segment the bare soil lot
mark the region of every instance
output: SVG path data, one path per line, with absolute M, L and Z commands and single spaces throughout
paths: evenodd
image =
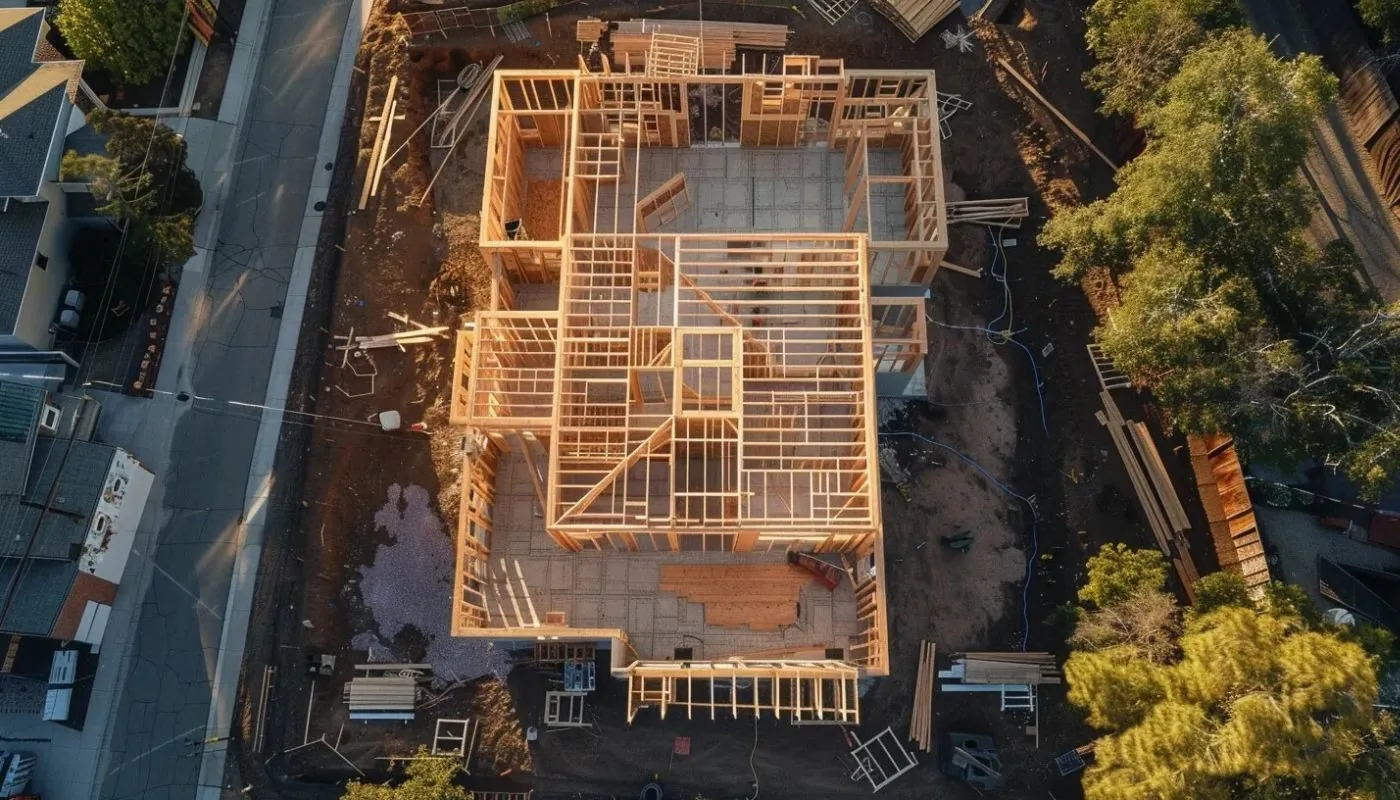
M 629 3 L 573 4 L 524 23 L 535 38 L 514 45 L 487 32 L 460 31 L 446 42 L 416 43 L 382 14 L 363 48 L 333 196 L 344 230 L 325 239 L 296 382 L 302 408 L 330 418 L 287 434 L 305 479 L 287 491 L 297 524 L 267 550 L 245 663 L 237 783 L 285 797 L 334 797 L 354 767 L 374 777 L 388 775 L 386 757 L 431 742 L 433 716 L 482 720 L 470 782 L 475 789 L 534 788 L 537 797 L 624 797 L 658 775 L 676 797 L 751 797 L 793 798 L 869 796 L 869 787 L 851 780 L 850 746 L 841 729 L 759 721 L 659 720 L 645 711 L 631 727 L 625 725 L 625 685 L 603 679 L 589 702 L 594 728 L 545 733 L 527 747 L 524 728 L 540 724 L 548 676 L 501 653 L 468 653 L 501 674 L 459 684 L 426 715 L 402 727 L 346 725 L 340 688 L 373 646 L 413 661 L 433 653 L 450 598 L 450 561 L 406 583 L 398 620 L 418 620 L 392 630 L 365 604 L 365 577 L 396 547 L 412 546 L 395 525 L 411 516 L 428 536 L 450 537 L 456 514 L 456 437 L 444 427 L 451 343 L 375 352 L 372 395 L 364 372 L 342 368 L 333 336 L 393 331 L 392 311 L 426 324 L 456 326 L 464 314 L 488 303 L 485 268 L 475 246 L 485 144 L 484 113 L 423 197 L 445 151 L 431 151 L 421 135 L 386 169 L 380 194 L 361 212 L 353 211 L 391 74 L 403 84 L 394 147 L 436 107 L 436 84 L 469 63 L 504 54 L 504 68 L 574 66 L 574 22 L 581 17 L 696 16 L 693 3 L 646 10 Z M 945 50 L 935 33 L 913 45 L 864 4 L 833 28 L 809 11 L 705 4 L 707 18 L 788 24 L 795 31 L 788 51 L 844 58 L 850 67 L 932 67 L 942 92 L 959 94 L 974 106 L 953 116 L 943 159 L 952 190 L 970 198 L 1031 197 L 1032 216 L 1003 248 L 1005 269 L 979 280 L 945 270 L 931 288 L 927 402 L 890 406 L 882 416 L 883 442 L 903 476 L 883 492 L 893 675 L 871 683 L 862 705 L 862 739 L 888 727 L 907 733 L 920 639 L 936 640 L 942 660 L 958 650 L 1062 650 L 1066 630 L 1053 624 L 1054 609 L 1071 598 L 1086 556 L 1107 540 L 1149 545 L 1150 538 L 1132 513 L 1131 486 L 1104 430 L 1094 421 L 1098 386 L 1084 348 L 1109 285 L 1090 296 L 1049 276 L 1055 256 L 1035 246 L 1035 233 L 1052 208 L 1102 195 L 1112 186 L 1109 171 L 1037 106 L 1027 106 L 993 59 L 1009 59 L 1112 155 L 1121 132 L 1092 114 L 1096 101 L 1083 87 L 1082 0 L 1016 0 L 999 23 L 981 23 L 974 53 Z M 1031 720 L 1000 714 L 993 696 L 938 696 L 936 728 L 994 735 L 1002 751 L 1007 797 L 1076 797 L 1078 784 L 1053 778 L 1052 758 L 1089 736 L 1052 686 L 1043 696 L 1038 750 L 1024 728 Z M 889 798 L 970 797 L 974 792 L 941 776 L 931 756 L 880 794 Z M 989 269 L 997 247 L 985 228 L 955 229 L 950 262 Z M 391 408 L 430 433 L 382 433 L 366 421 Z M 338 655 L 337 675 L 311 683 L 302 664 L 310 652 Z M 275 665 L 262 749 L 254 752 L 264 666 Z M 970 553 L 955 553 L 938 540 L 959 529 L 978 536 Z M 1015 331 L 1030 352 L 971 330 L 990 324 Z M 676 737 L 691 737 L 690 756 L 672 755 Z M 319 744 L 284 753 L 324 734 L 341 752 Z M 956 13 L 943 27 L 965 24 Z

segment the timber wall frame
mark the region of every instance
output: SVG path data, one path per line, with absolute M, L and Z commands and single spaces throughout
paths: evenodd
M 889 673 L 873 379 L 876 373 L 920 370 L 927 343 L 919 298 L 872 296 L 871 284 L 928 286 L 946 253 L 948 240 L 934 73 L 928 71 L 846 70 L 840 60 L 785 55 L 739 74 L 699 74 L 683 37 L 657 41 L 656 57 L 639 71 L 587 70 L 496 70 L 479 245 L 493 272 L 490 310 L 479 312 L 457 338 L 449 422 L 466 429 L 452 634 L 502 639 L 614 642 L 614 672 L 637 680 L 628 716 L 654 700 L 651 682 L 678 697 L 674 665 L 638 662 L 621 629 L 492 628 L 486 592 L 496 468 L 504 451 L 522 454 L 550 536 L 561 549 L 844 552 L 857 561 L 853 574 L 860 630 L 844 662 L 765 662 L 744 678 L 770 682 L 760 706 L 802 721 L 826 721 L 829 709 L 838 721 L 858 722 L 853 677 Z M 683 175 L 643 196 L 639 176 L 644 147 L 822 148 L 842 154 L 847 214 L 837 231 L 709 234 L 646 232 L 679 214 L 687 201 Z M 540 161 L 526 161 L 534 148 L 558 155 L 558 238 L 519 226 Z M 904 238 L 878 239 L 871 209 L 872 187 L 900 186 L 904 196 Z M 518 311 L 516 292 L 530 284 L 560 287 L 556 308 Z M 896 150 L 900 168 L 889 175 L 871 168 L 871 149 Z M 687 695 L 698 674 L 741 662 L 696 662 L 686 666 Z
M 760 719 L 766 714 L 798 724 L 859 724 L 859 670 L 845 662 L 828 660 L 806 661 L 731 661 L 709 662 L 637 662 L 627 666 L 629 724 L 642 709 L 655 708 L 663 721 L 669 712 L 684 712 L 687 719 L 694 719 L 697 710 L 715 720 L 722 714 L 735 719 L 750 715 Z
M 598 196 L 635 179 L 635 164 L 642 148 L 724 144 L 751 147 L 825 147 L 845 153 L 848 214 L 842 232 L 872 234 L 869 207 L 871 186 L 900 185 L 905 193 L 905 238 L 888 240 L 873 239 L 868 246 L 871 283 L 929 285 L 947 250 L 947 214 L 938 123 L 936 80 L 932 71 L 846 70 L 840 61 L 806 56 L 784 56 L 771 73 L 671 75 L 575 70 L 496 70 L 479 246 L 485 259 L 507 280 L 517 283 L 554 283 L 559 280 L 563 238 L 569 233 L 631 232 L 631 215 L 600 216 Z M 504 223 L 521 218 L 526 187 L 525 150 L 544 147 L 563 149 L 560 238 L 546 241 L 508 236 Z M 871 174 L 867 154 L 872 147 L 897 149 L 903 168 L 898 174 Z M 691 96 L 730 95 L 737 90 L 740 101 L 691 107 Z

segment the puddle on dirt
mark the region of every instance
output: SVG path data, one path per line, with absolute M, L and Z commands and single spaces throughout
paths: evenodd
M 386 531 L 390 540 L 377 548 L 373 562 L 361 568 L 360 590 L 362 602 L 371 615 L 375 629 L 358 631 L 352 642 L 356 649 L 367 650 L 373 645 L 377 661 L 406 658 L 390 644 L 409 627 L 426 639 L 426 662 L 432 665 L 437 680 L 468 680 L 487 675 L 503 678 L 509 670 L 506 652 L 483 640 L 451 637 L 450 607 L 453 583 L 454 542 L 431 506 L 428 491 L 420 486 L 392 484 L 387 491 L 387 502 L 374 514 L 375 529 Z

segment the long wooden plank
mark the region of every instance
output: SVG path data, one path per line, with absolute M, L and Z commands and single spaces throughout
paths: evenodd
M 1094 145 L 1090 139 L 1047 99 L 1025 78 L 1004 59 L 998 59 L 997 63 L 1063 124 L 1087 147 L 1115 172 L 1119 170 L 1119 166 Z
M 1106 418 L 1102 412 L 1096 412 L 1096 417 L 1108 430 L 1136 492 L 1140 505 L 1148 519 L 1149 525 L 1163 554 L 1170 558 L 1173 554 L 1169 542 L 1169 531 L 1166 522 L 1141 470 L 1131 446 L 1123 430 L 1122 418 L 1111 398 L 1107 398 L 1107 393 L 1100 393 L 1107 399 L 1105 405 L 1109 412 Z
M 392 115 L 390 109 L 394 102 L 398 80 L 398 75 L 392 75 L 381 111 L 375 140 L 372 146 L 358 206 L 358 210 L 364 210 L 367 206 L 368 201 L 373 185 L 387 128 Z
M 1144 422 L 1133 422 L 1128 425 L 1128 430 L 1142 457 L 1143 462 L 1166 512 L 1167 517 L 1174 531 L 1183 532 L 1190 529 L 1189 519 L 1176 492 L 1150 432 Z

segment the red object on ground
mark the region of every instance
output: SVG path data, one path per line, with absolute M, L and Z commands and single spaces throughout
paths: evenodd
M 674 742 L 673 751 L 674 755 L 689 756 L 691 751 L 691 741 L 689 737 L 677 737 Z

